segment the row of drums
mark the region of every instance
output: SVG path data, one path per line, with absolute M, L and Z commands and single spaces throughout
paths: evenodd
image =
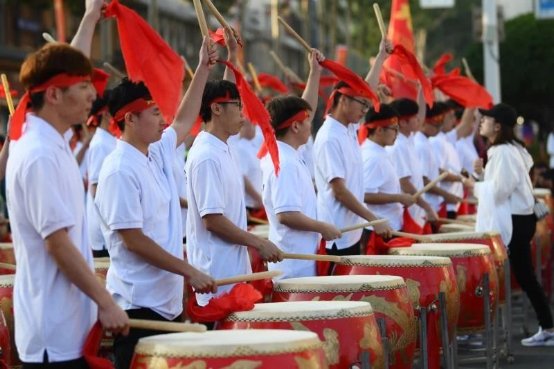
M 459 332 L 474 332 L 484 329 L 483 298 L 489 298 L 492 313 L 502 297 L 500 293 L 497 270 L 504 268 L 505 250 L 496 234 L 446 234 L 432 236 L 440 237 L 440 243 L 416 244 L 406 248 L 392 248 L 389 255 L 344 257 L 342 262 L 336 266 L 334 276 L 296 278 L 275 281 L 270 303 L 257 304 L 253 310 L 231 314 L 226 320 L 218 323 L 218 330 L 202 333 L 185 333 L 162 335 L 142 339 L 137 346 L 133 365 L 133 369 L 182 367 L 199 368 L 348 368 L 360 364 L 364 355 L 368 355 L 372 368 L 384 368 L 385 363 L 396 369 L 412 368 L 418 345 L 418 315 L 423 307 L 428 309 L 429 342 L 440 346 L 438 296 L 441 291 L 446 298 L 448 333 L 451 340 Z M 6 320 L 5 328 L 13 333 L 13 314 L 12 305 L 13 275 L 0 276 L 0 306 Z M 95 264 L 99 277 L 105 274 L 110 263 L 106 260 L 97 260 Z M 379 322 L 383 323 L 390 354 L 385 358 Z M 482 294 L 485 273 L 489 276 L 488 296 Z M 15 363 L 15 349 L 10 363 Z

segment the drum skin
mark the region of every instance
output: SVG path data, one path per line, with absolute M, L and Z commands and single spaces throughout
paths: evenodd
M 141 339 L 135 348 L 135 352 L 130 369 L 188 368 L 195 369 L 275 369 L 279 368 L 302 369 L 324 369 L 328 368 L 322 346 L 315 333 L 285 330 L 226 330 L 222 331 L 210 331 L 202 333 L 179 333 L 154 336 Z
M 335 268 L 335 275 L 391 275 L 400 276 L 405 280 L 412 303 L 415 309 L 422 307 L 429 307 L 434 304 L 438 307 L 438 296 L 440 292 L 445 292 L 449 336 L 453 340 L 460 310 L 460 299 L 455 272 L 451 260 L 445 257 L 423 256 L 425 257 L 411 256 L 406 257 L 391 255 L 373 255 L 369 256 L 362 255 L 358 256 L 342 256 L 342 263 L 338 263 Z M 427 319 L 436 319 L 436 327 L 439 327 L 440 314 L 429 314 Z M 440 337 L 438 329 L 436 333 Z
M 330 369 L 348 368 L 356 364 L 361 367 L 360 358 L 363 351 L 370 351 L 371 368 L 380 369 L 384 366 L 383 349 L 378 327 L 370 304 L 365 302 L 343 301 L 316 301 L 314 302 L 288 302 L 257 304 L 254 309 L 250 311 L 233 313 L 219 325 L 219 329 L 282 329 L 305 330 L 317 333 L 322 343 Z
M 408 369 L 412 367 L 416 345 L 417 333 L 417 324 L 412 305 L 405 282 L 401 277 L 391 276 L 333 276 L 309 277 L 285 279 L 274 283 L 273 302 L 296 301 L 365 301 L 370 303 L 374 312 L 376 319 L 384 319 L 391 350 L 389 358 L 390 369 Z
M 392 255 L 437 256 L 446 256 L 450 257 L 455 270 L 458 287 L 460 294 L 460 313 L 457 328 L 458 333 L 468 333 L 482 331 L 485 327 L 485 320 L 483 304 L 483 297 L 481 287 L 484 274 L 489 273 L 489 286 L 490 290 L 489 297 L 491 313 L 494 314 L 498 298 L 498 280 L 492 256 L 489 248 L 483 245 L 465 244 L 421 243 L 405 248 L 393 248 L 389 250 Z

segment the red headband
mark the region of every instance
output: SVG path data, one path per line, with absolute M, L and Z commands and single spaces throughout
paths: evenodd
M 278 130 L 284 129 L 290 127 L 295 121 L 302 122 L 310 116 L 310 113 L 306 110 L 302 110 L 295 114 L 291 117 L 284 121 L 279 125 L 275 128 Z
M 109 131 L 116 137 L 121 137 L 121 131 L 117 123 L 120 121 L 124 120 L 126 113 L 138 113 L 143 111 L 157 104 L 152 100 L 147 100 L 143 98 L 139 98 L 125 105 L 118 110 L 115 114 L 110 121 L 109 127 Z
M 330 110 L 332 106 L 334 99 L 337 93 L 341 93 L 343 95 L 353 98 L 356 96 L 360 96 L 365 98 L 365 94 L 346 86 L 341 87 L 341 88 L 333 90 L 327 101 L 325 112 L 327 114 Z
M 425 119 L 425 123 L 431 124 L 433 125 L 437 125 L 442 122 L 444 118 L 444 114 L 440 114 L 432 117 L 426 117 Z
M 361 125 L 358 130 L 358 143 L 361 145 L 368 136 L 369 129 L 374 129 L 379 127 L 384 128 L 382 127 L 387 127 L 398 123 L 398 117 L 393 117 L 391 118 L 367 122 Z
M 106 112 L 107 112 L 107 107 L 104 107 L 95 113 L 97 114 L 92 114 L 89 118 L 86 123 L 86 126 L 91 126 L 95 127 L 99 126 L 101 122 L 99 122 L 98 117 L 100 115 Z
M 102 71 L 94 68 L 92 75 L 79 76 L 71 75 L 64 73 L 57 74 L 38 86 L 31 87 L 21 98 L 19 103 L 12 117 L 9 135 L 11 140 L 17 140 L 21 137 L 23 124 L 25 121 L 25 116 L 29 109 L 30 100 L 30 96 L 32 93 L 43 92 L 50 87 L 66 88 L 78 83 L 91 80 L 98 94 L 102 95 L 106 86 L 109 75 Z

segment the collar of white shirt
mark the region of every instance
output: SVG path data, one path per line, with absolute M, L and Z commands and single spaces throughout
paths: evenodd
M 111 133 L 104 129 L 100 127 L 97 127 L 95 134 L 95 135 L 98 134 L 100 138 L 105 139 L 116 139 Z
M 348 133 L 348 127 L 343 124 L 330 115 L 327 115 L 326 120 L 326 121 L 329 125 L 330 130 L 338 133 L 347 135 Z
M 136 160 L 139 164 L 146 165 L 148 164 L 148 157 L 141 152 L 137 148 L 123 140 L 118 140 L 117 144 L 117 148 L 127 155 L 129 155 L 132 159 Z
M 297 158 L 300 158 L 299 152 L 287 143 L 278 140 L 277 142 L 279 151 L 279 153 L 280 153 L 284 154 L 282 155 L 293 156 Z
M 28 132 L 36 130 L 44 141 L 52 143 L 64 149 L 68 147 L 65 140 L 63 135 L 58 132 L 52 125 L 43 119 L 37 116 L 32 113 L 27 113 L 26 118 L 26 122 L 24 131 Z
M 217 148 L 224 152 L 229 152 L 229 147 L 227 143 L 221 140 L 214 135 L 206 131 L 203 131 L 198 135 L 197 140 L 200 139 L 200 141 L 206 142 L 208 144 Z
M 367 138 L 365 141 L 365 143 L 366 147 L 370 150 L 378 153 L 382 153 L 386 154 L 386 152 L 385 147 L 382 146 L 378 144 L 371 140 L 372 139 Z

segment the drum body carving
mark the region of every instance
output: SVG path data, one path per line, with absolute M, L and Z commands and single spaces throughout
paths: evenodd
M 371 304 L 376 319 L 384 319 L 386 326 L 387 333 L 391 346 L 389 362 L 391 368 L 402 369 L 412 367 L 416 343 L 417 325 L 412 305 L 405 282 L 401 277 L 393 276 L 386 276 L 353 275 L 349 276 L 332 276 L 293 278 L 277 281 L 274 285 L 273 302 L 292 301 L 365 301 Z
M 257 304 L 253 310 L 249 311 L 233 313 L 218 327 L 222 329 L 289 329 L 311 331 L 318 334 L 319 338 L 322 342 L 326 357 L 330 367 L 335 369 L 348 368 L 356 364 L 361 367 L 360 359 L 362 351 L 370 351 L 371 367 L 377 369 L 383 368 L 383 350 L 378 327 L 370 304 L 365 302 L 351 301 L 303 301 L 301 302 L 288 302 Z
M 280 368 L 303 369 L 321 369 L 328 368 L 322 346 L 315 333 L 285 330 L 225 330 L 200 333 L 179 333 L 154 336 L 141 339 L 135 348 L 135 353 L 131 365 L 131 369 L 185 368 L 204 369 L 216 368 L 221 369 L 265 369 Z

